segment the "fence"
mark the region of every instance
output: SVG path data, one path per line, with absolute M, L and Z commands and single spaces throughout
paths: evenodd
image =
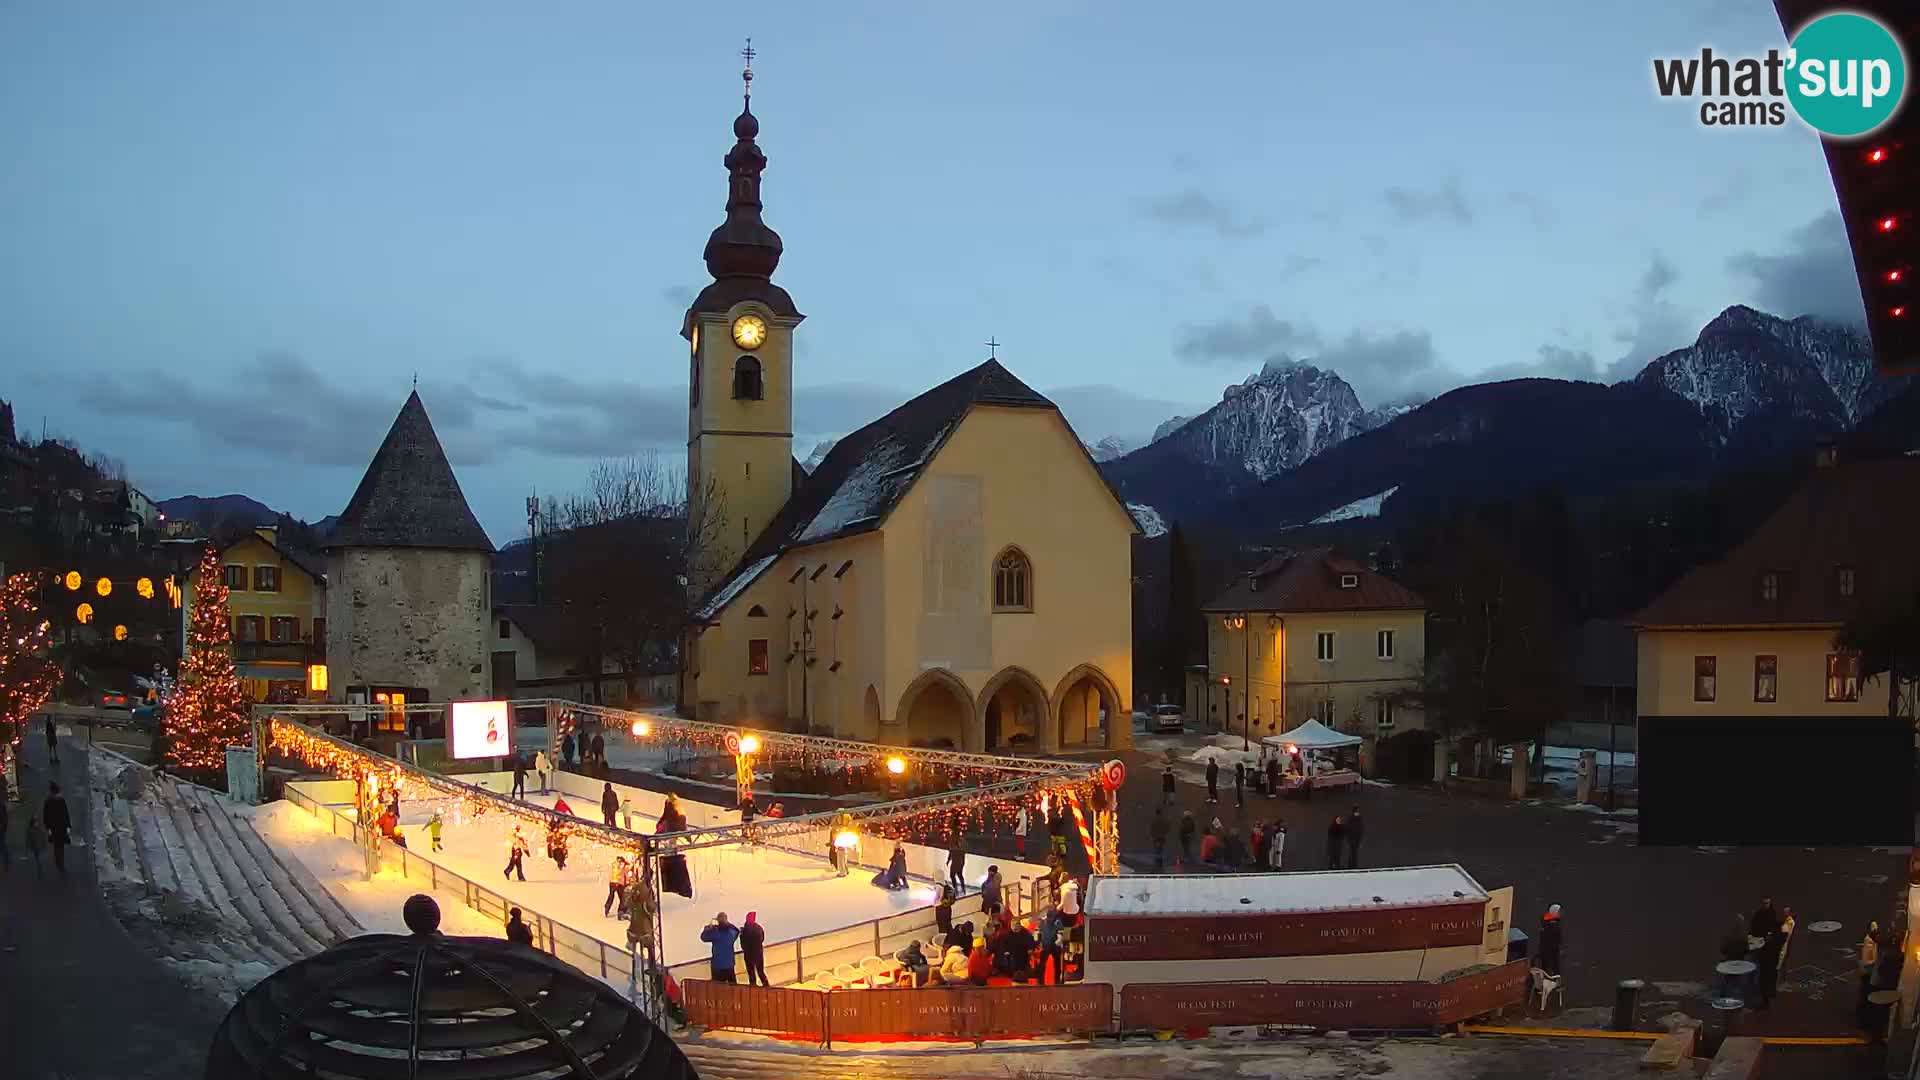
M 1120 1022 L 1121 1030 L 1173 1030 L 1223 1026 L 1273 1025 L 1321 1028 L 1419 1029 L 1450 1025 L 1524 1001 L 1529 974 L 1527 961 L 1519 961 L 1441 982 L 1130 983 L 1121 991 Z
M 981 1039 L 995 1036 L 1109 1032 L 1113 1025 L 1113 989 L 1107 983 L 1052 986 L 844 990 L 827 991 L 766 988 L 700 981 L 684 983 L 684 1001 L 690 1024 L 817 1038 L 828 1044 L 836 1037 L 936 1037 Z

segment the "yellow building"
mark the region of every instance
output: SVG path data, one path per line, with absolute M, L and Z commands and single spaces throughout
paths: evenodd
M 688 309 L 681 329 L 690 346 L 689 504 L 706 551 L 695 561 L 722 571 L 692 585 L 701 598 L 683 655 L 681 707 L 702 719 L 807 729 L 860 739 L 983 750 L 1128 743 L 1131 699 L 1131 539 L 1137 527 L 1057 408 L 990 358 L 843 438 L 810 476 L 792 459 L 792 341 L 802 316 L 786 292 L 771 282 L 782 241 L 761 219 L 758 122 L 748 109 L 735 121 L 726 219 L 706 243 L 705 260 L 713 279 Z
M 1207 669 L 1190 674 L 1187 695 L 1190 722 L 1219 730 L 1248 733 L 1254 738 L 1275 734 L 1312 719 L 1341 731 L 1374 739 L 1425 725 L 1415 700 L 1425 662 L 1425 608 L 1420 595 L 1360 563 L 1324 549 L 1274 557 L 1202 607 L 1209 628 Z
M 220 553 L 229 598 L 234 660 L 245 689 L 257 701 L 291 702 L 301 700 L 307 693 L 309 665 L 326 663 L 326 579 L 313 562 L 279 544 L 276 528 L 265 525 L 223 547 Z M 183 596 L 183 626 L 190 625 L 196 571 L 190 574 Z

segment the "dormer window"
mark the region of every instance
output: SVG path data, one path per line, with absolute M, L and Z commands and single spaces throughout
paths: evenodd
M 1343 589 L 1353 589 L 1358 587 L 1359 581 L 1358 574 L 1344 573 L 1339 576 L 1339 587 Z
M 1838 566 L 1835 571 L 1835 588 L 1838 596 L 1844 598 L 1852 598 L 1856 593 L 1857 575 L 1854 567 L 1848 566 Z
M 737 400 L 762 400 L 764 395 L 761 363 L 757 358 L 743 355 L 736 360 L 734 371 L 733 390 L 733 398 Z
M 1774 602 L 1779 599 L 1780 587 L 1780 575 L 1774 572 L 1762 573 L 1760 580 L 1760 598 L 1766 602 Z

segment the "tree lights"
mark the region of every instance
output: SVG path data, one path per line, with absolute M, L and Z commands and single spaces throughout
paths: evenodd
M 211 775 L 224 767 L 226 747 L 250 741 L 247 700 L 234 667 L 228 613 L 228 595 L 217 551 L 210 546 L 202 557 L 195 579 L 195 601 L 192 605 L 187 654 L 181 664 L 177 687 L 165 710 L 166 762 L 171 770 Z
M 50 623 L 39 615 L 35 599 L 36 581 L 32 574 L 21 573 L 8 576 L 0 587 L 0 800 L 5 798 L 12 756 L 29 719 L 50 699 L 65 674 L 49 655 Z

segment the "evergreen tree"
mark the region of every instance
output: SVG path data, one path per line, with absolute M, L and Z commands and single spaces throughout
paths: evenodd
M 14 750 L 32 718 L 49 700 L 63 678 L 63 670 L 50 654 L 50 623 L 39 614 L 35 594 L 38 583 L 34 574 L 20 573 L 9 576 L 0 588 L 0 799 L 6 798 Z
M 166 763 L 170 770 L 211 777 L 224 770 L 226 747 L 247 743 L 250 738 L 249 703 L 237 675 L 232 655 L 228 595 L 218 551 L 208 546 L 195 574 L 186 659 L 181 662 L 177 687 L 165 707 Z

